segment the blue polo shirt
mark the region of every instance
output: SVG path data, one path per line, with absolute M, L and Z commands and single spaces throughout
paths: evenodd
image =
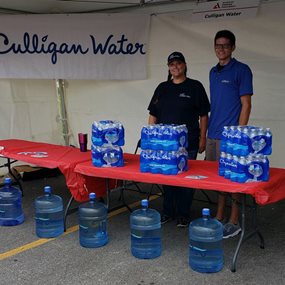
M 248 65 L 242 63 L 233 58 L 232 58 L 229 63 L 220 70 L 218 70 L 218 65 L 213 67 L 210 72 L 210 92 L 211 110 L 208 127 L 208 138 L 213 139 L 221 139 L 222 130 L 224 126 L 237 125 L 239 124 L 239 118 L 241 110 L 241 102 L 240 97 L 244 95 L 252 95 L 253 93 L 252 73 Z

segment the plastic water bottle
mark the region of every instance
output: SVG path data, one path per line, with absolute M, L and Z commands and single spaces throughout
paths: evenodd
M 246 182 L 247 179 L 246 170 L 247 161 L 245 157 L 243 156 L 242 156 L 238 158 L 237 169 L 237 179 L 236 181 L 240 183 L 242 183 Z
M 233 154 L 233 150 L 235 146 L 235 143 L 236 139 L 235 141 L 236 126 L 230 126 L 228 132 L 227 144 L 227 148 L 226 152 L 232 154 Z
M 229 179 L 233 182 L 237 182 L 237 181 L 238 173 L 237 175 L 238 169 L 237 170 L 238 166 L 238 156 L 234 155 L 233 154 L 232 159 L 231 165 L 230 167 L 231 171 Z
M 231 175 L 231 166 L 233 162 L 232 156 L 229 152 L 228 154 L 227 152 L 225 162 L 225 166 L 224 177 L 228 179 L 230 179 Z
M 4 187 L 1 188 L 0 193 L 0 226 L 14 226 L 20 224 L 24 222 L 24 216 L 22 208 L 22 194 L 20 190 L 18 188 L 11 185 L 12 183 L 11 178 L 5 178 L 4 183 Z
M 267 147 L 265 152 L 264 153 L 264 154 L 269 155 L 272 153 L 272 134 L 270 130 L 270 128 L 266 128 L 265 133 L 266 141 L 266 145 Z
M 90 193 L 89 196 L 90 201 L 79 206 L 79 237 L 80 245 L 84 247 L 91 248 L 95 248 L 103 246 L 108 243 L 107 224 L 107 215 L 108 211 L 106 206 L 103 203 L 96 201 L 96 193 Z
M 249 154 L 249 146 L 250 142 L 249 135 L 249 128 L 247 126 L 243 126 L 241 132 L 241 143 L 238 155 L 241 156 L 245 156 Z
M 229 127 L 227 126 L 225 126 L 224 125 L 222 134 L 221 139 L 220 148 L 220 152 L 227 152 L 227 144 L 229 131 Z
M 225 152 L 221 152 L 220 155 L 219 162 L 218 173 L 220 176 L 224 176 L 226 166 L 225 168 L 226 153 Z
M 142 208 L 134 211 L 130 216 L 131 238 L 131 251 L 134 256 L 141 259 L 150 259 L 155 258 L 161 255 L 162 248 L 161 237 L 161 229 L 160 214 L 156 210 L 148 208 L 148 200 L 145 199 L 141 201 Z
M 44 195 L 36 198 L 34 206 L 35 206 L 35 219 L 36 233 L 38 237 L 45 238 L 50 238 L 55 237 L 61 235 L 64 231 L 64 225 L 63 202 L 60 196 L 52 194 L 51 187 L 46 185 L 44 188 Z
M 205 207 L 202 211 L 203 217 L 195 220 L 190 223 L 189 230 L 190 247 L 189 248 L 189 264 L 192 269 L 199 272 L 206 273 L 216 272 L 220 271 L 223 267 L 224 262 L 223 257 L 222 241 L 223 237 L 223 227 L 221 223 L 217 220 L 210 217 L 210 210 Z

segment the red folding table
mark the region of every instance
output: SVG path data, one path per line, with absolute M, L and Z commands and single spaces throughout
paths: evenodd
M 88 193 L 95 192 L 98 197 L 103 196 L 107 192 L 107 199 L 109 199 L 110 190 L 108 180 L 119 180 L 179 186 L 207 190 L 213 190 L 231 193 L 239 193 L 244 194 L 241 205 L 241 225 L 242 231 L 233 257 L 231 270 L 236 271 L 236 262 L 240 247 L 242 242 L 253 235 L 257 234 L 260 239 L 260 246 L 264 248 L 264 243 L 263 238 L 257 226 L 256 215 L 256 203 L 260 205 L 264 205 L 276 202 L 285 198 L 285 169 L 275 168 L 270 168 L 270 180 L 267 182 L 240 183 L 232 182 L 222 177 L 218 176 L 218 166 L 217 162 L 202 161 L 189 161 L 189 171 L 176 175 L 168 175 L 145 173 L 140 172 L 139 161 L 139 156 L 125 153 L 124 158 L 125 165 L 123 167 L 99 168 L 92 165 L 90 151 L 86 152 L 81 152 L 76 148 L 45 143 L 14 139 L 0 140 L 0 155 L 9 161 L 5 164 L 11 172 L 11 159 L 25 162 L 47 168 L 59 168 L 65 177 L 67 186 L 71 193 L 71 197 L 65 211 L 65 217 L 75 211 L 69 209 L 73 199 L 80 202 L 88 200 Z M 245 200 L 246 194 L 254 197 L 253 212 L 253 230 L 245 235 Z
M 22 191 L 22 185 L 13 174 L 11 170 L 11 164 L 16 161 L 20 161 L 42 167 L 51 169 L 58 168 L 65 177 L 67 186 L 71 193 L 71 197 L 65 210 L 64 220 L 66 225 L 66 216 L 72 213 L 77 209 L 70 209 L 71 203 L 74 199 L 79 202 L 88 201 L 90 192 L 96 192 L 98 198 L 106 194 L 106 186 L 105 179 L 85 176 L 79 174 L 74 171 L 75 166 L 79 163 L 87 161 L 91 162 L 91 151 L 82 152 L 77 148 L 46 143 L 29 141 L 16 139 L 9 139 L 7 140 L 0 140 L 0 156 L 7 159 L 7 162 L 0 166 L 0 168 L 4 166 L 8 168 L 9 172 L 16 179 Z
M 75 172 L 84 176 L 97 177 L 108 179 L 115 179 L 156 184 L 162 184 L 208 190 L 213 190 L 231 193 L 241 193 L 243 198 L 241 202 L 241 226 L 242 230 L 232 261 L 231 270 L 236 272 L 236 262 L 240 247 L 242 242 L 253 235 L 257 234 L 260 240 L 260 247 L 264 249 L 264 240 L 257 226 L 256 211 L 256 204 L 263 205 L 276 202 L 285 198 L 285 169 L 275 168 L 270 168 L 270 180 L 267 182 L 261 182 L 241 183 L 233 182 L 218 175 L 218 166 L 217 162 L 193 160 L 189 160 L 189 171 L 176 175 L 167 175 L 147 173 L 140 172 L 139 155 L 128 154 L 124 154 L 124 159 L 125 165 L 122 167 L 103 168 L 94 167 L 90 161 L 83 162 L 77 164 L 74 170 Z M 252 196 L 254 202 L 252 207 L 253 223 L 252 231 L 245 234 L 245 210 L 246 194 Z M 108 193 L 111 190 L 107 189 Z

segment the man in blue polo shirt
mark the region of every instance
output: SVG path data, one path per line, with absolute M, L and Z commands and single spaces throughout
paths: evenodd
M 222 131 L 224 126 L 239 125 L 247 125 L 251 110 L 251 95 L 253 94 L 252 73 L 249 67 L 245 64 L 238 61 L 232 57 L 232 53 L 235 49 L 235 35 L 230 31 L 226 30 L 222 30 L 216 33 L 214 41 L 214 46 L 216 55 L 219 61 L 217 65 L 212 68 L 210 72 L 210 92 L 211 110 L 208 127 L 208 135 L 206 149 L 206 160 L 214 161 L 219 159 L 220 151 L 220 143 Z M 226 197 L 224 193 L 219 192 L 218 206 L 216 218 L 224 223 L 224 238 L 232 237 L 240 233 L 241 229 L 238 223 L 239 215 L 239 208 L 240 194 L 232 194 L 232 203 L 231 212 L 227 223 L 225 223 L 225 211 Z

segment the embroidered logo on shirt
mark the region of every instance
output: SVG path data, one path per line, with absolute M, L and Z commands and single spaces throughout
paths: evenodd
M 180 96 L 179 97 L 189 98 L 190 100 L 191 96 L 189 95 L 184 94 L 186 93 L 182 93 L 178 95 Z
M 222 80 L 221 83 L 226 83 L 227 84 L 231 82 L 228 80 Z

